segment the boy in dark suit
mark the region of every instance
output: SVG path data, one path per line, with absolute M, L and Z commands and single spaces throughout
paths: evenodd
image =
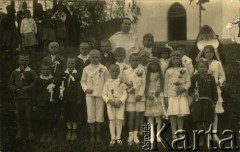
M 59 93 L 58 86 L 56 86 L 56 84 L 55 80 L 50 71 L 50 67 L 49 63 L 45 62 L 43 64 L 42 62 L 41 73 L 39 78 L 36 82 L 35 87 L 36 89 L 35 94 L 37 94 L 33 97 L 35 97 L 33 109 L 34 111 L 36 110 L 39 116 L 39 129 L 41 133 L 41 135 L 40 142 L 43 143 L 44 141 L 51 142 L 52 140 L 52 132 L 54 128 L 54 125 L 56 125 L 56 109 L 55 111 L 56 105 L 56 101 L 58 98 Z
M 140 49 L 140 51 L 138 52 L 145 51 L 146 51 L 150 53 L 151 54 L 150 57 L 154 57 L 152 56 L 159 58 L 160 60 L 160 51 L 159 47 L 157 47 L 154 43 L 154 38 L 152 34 L 148 33 L 144 35 L 143 38 L 143 45 L 144 47 Z
M 80 77 L 81 77 L 79 73 L 76 69 L 76 58 L 70 57 L 68 57 L 67 60 L 67 68 L 64 73 L 62 80 L 61 90 L 62 89 L 63 89 L 63 93 L 64 94 L 60 93 L 60 98 L 62 98 L 64 102 L 63 105 L 63 113 L 68 131 L 66 135 L 66 140 L 73 140 L 77 139 L 77 123 L 79 118 L 78 117 L 78 104 L 82 103 L 81 102 L 80 85 Z
M 31 106 L 32 90 L 37 79 L 37 74 L 28 66 L 29 64 L 29 55 L 27 54 L 20 54 L 18 58 L 18 60 L 19 68 L 13 71 L 10 77 L 10 79 L 8 83 L 10 89 L 14 94 L 14 98 L 16 106 L 17 117 L 18 123 L 18 132 L 16 136 L 16 139 L 23 137 L 25 122 L 27 122 L 28 136 L 29 139 L 32 139 L 34 136 L 32 128 L 31 117 L 31 112 L 32 108 Z
M 108 67 L 116 62 L 115 57 L 112 51 L 111 50 L 111 42 L 108 40 L 102 40 L 101 43 L 101 56 L 100 63 L 104 65 L 108 68 Z
M 90 64 L 89 55 L 88 56 L 90 49 L 90 47 L 88 43 L 86 42 L 81 42 L 80 45 L 79 50 L 80 54 L 77 57 L 76 64 L 76 68 L 80 74 L 81 74 L 83 70 L 86 66 Z
M 60 49 L 59 48 L 59 43 L 57 42 L 52 42 L 50 43 L 49 44 L 49 49 L 50 55 L 49 55 L 45 57 L 44 58 L 42 62 L 46 62 L 50 64 L 51 72 L 52 75 L 55 80 L 56 84 L 56 85 L 60 85 L 62 77 L 63 74 L 66 68 L 66 61 L 59 53 Z M 56 117 L 55 120 L 58 120 L 61 112 L 61 102 L 57 98 L 55 105 L 56 108 L 55 109 L 56 114 L 55 117 Z M 59 124 L 59 122 L 58 121 L 54 124 Z M 57 127 L 57 125 L 53 127 L 56 129 Z
M 76 62 L 76 68 L 80 75 L 81 77 L 82 75 L 83 69 L 88 65 L 90 64 L 89 55 L 90 47 L 88 43 L 86 42 L 81 42 L 80 45 L 79 49 L 80 53 L 77 57 Z M 80 94 L 82 95 L 80 95 L 82 103 L 80 107 L 80 114 L 81 118 L 79 119 L 83 122 L 81 123 L 86 123 L 87 115 L 85 98 L 85 94 L 81 86 L 80 87 Z
M 50 64 L 51 68 L 51 73 L 54 78 L 59 82 L 60 81 L 62 77 L 62 73 L 65 71 L 66 67 L 66 62 L 64 58 L 59 54 L 59 46 L 58 42 L 53 42 L 49 43 L 49 49 L 50 55 L 49 55 L 45 57 L 44 57 L 42 62 L 48 62 Z

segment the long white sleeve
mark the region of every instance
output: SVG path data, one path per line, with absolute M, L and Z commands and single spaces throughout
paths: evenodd
M 226 79 L 225 73 L 223 67 L 221 63 L 219 65 L 219 77 L 218 81 L 219 81 L 221 86 L 222 86 Z
M 36 22 L 32 19 L 33 20 L 34 32 L 37 33 L 37 27 Z
M 123 93 L 122 98 L 121 96 L 120 100 L 124 105 L 127 99 L 128 95 L 126 90 L 124 90 Z
M 186 71 L 184 75 L 186 80 L 185 86 L 184 84 L 184 88 L 188 91 L 189 87 L 190 89 L 191 84 L 191 80 L 190 75 L 186 69 Z
M 82 88 L 84 91 L 84 92 L 88 89 L 87 82 L 87 75 L 88 77 L 86 70 L 87 69 L 84 69 L 82 74 L 81 83 Z
M 105 102 L 108 103 L 109 99 L 110 99 L 108 95 L 108 87 L 109 83 L 107 82 L 106 82 L 103 88 L 102 97 Z
M 168 71 L 165 72 L 164 83 L 164 97 L 168 97 L 168 80 L 169 82 L 168 78 L 169 80 L 169 75 Z
M 146 75 L 144 70 L 143 69 L 142 79 L 142 83 L 140 87 L 139 94 L 137 95 L 143 96 L 145 92 L 146 84 Z
M 20 33 L 23 34 L 24 32 L 24 25 L 25 27 L 24 23 L 24 19 L 23 19 L 20 26 Z

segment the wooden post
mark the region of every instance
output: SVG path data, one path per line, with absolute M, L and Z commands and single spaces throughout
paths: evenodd
M 35 12 L 38 1 L 39 0 L 33 0 L 33 12 Z

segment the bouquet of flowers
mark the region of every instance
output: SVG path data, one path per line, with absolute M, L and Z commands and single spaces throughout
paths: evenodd
M 137 76 L 140 77 L 142 77 L 143 73 L 143 71 L 142 70 L 138 70 L 137 72 Z
M 185 68 L 181 68 L 179 72 L 179 74 L 178 78 L 182 78 L 183 74 L 187 71 L 186 70 Z

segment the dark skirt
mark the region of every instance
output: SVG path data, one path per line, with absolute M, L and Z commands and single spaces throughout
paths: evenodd
M 56 26 L 55 30 L 56 38 L 59 39 L 65 39 L 66 37 L 66 31 L 65 22 L 57 21 L 56 22 Z
M 17 34 L 16 30 L 6 31 L 8 30 L 4 31 L 3 30 L 2 41 L 2 47 L 7 49 L 12 48 L 16 48 L 17 46 Z
M 213 102 L 209 100 L 205 99 L 202 99 L 196 102 L 195 100 L 193 104 L 192 115 L 192 121 L 195 122 L 205 122 L 212 123 L 214 118 L 214 111 Z
M 55 41 L 56 40 L 55 33 L 54 29 L 52 28 L 43 28 L 42 40 L 45 41 Z
M 37 35 L 36 36 L 39 42 L 42 40 L 43 31 L 42 24 L 41 23 L 37 23 Z

